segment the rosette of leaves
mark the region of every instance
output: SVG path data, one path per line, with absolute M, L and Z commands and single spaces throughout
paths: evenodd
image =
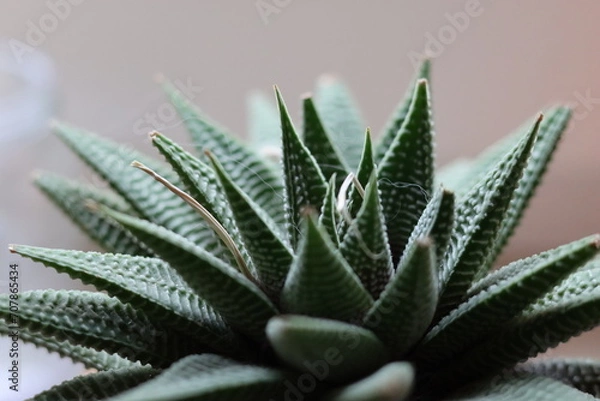
M 304 97 L 301 129 L 294 126 L 280 93 L 276 88 L 277 108 L 259 96 L 251 100 L 251 145 L 247 146 L 197 110 L 168 82 L 163 86 L 190 131 L 194 149 L 184 149 L 159 132 L 151 133 L 151 141 L 167 163 L 151 159 L 133 150 L 64 124 L 55 124 L 54 132 L 109 184 L 110 190 L 90 187 L 50 174 L 39 174 L 35 183 L 107 252 L 101 253 L 12 245 L 11 251 L 94 286 L 100 291 L 31 290 L 18 295 L 20 338 L 68 357 L 98 372 L 68 380 L 36 396 L 33 400 L 321 400 L 336 401 L 405 400 L 587 400 L 599 394 L 599 362 L 573 359 L 523 362 L 600 323 L 600 267 L 597 236 L 588 237 L 493 270 L 494 263 L 521 218 L 568 122 L 570 111 L 562 106 L 550 109 L 473 160 L 461 161 L 434 172 L 434 136 L 428 79 L 430 65 L 426 62 L 374 145 L 346 87 L 330 77 L 319 82 L 314 97 Z M 0 296 L 1 333 L 10 333 L 11 295 Z

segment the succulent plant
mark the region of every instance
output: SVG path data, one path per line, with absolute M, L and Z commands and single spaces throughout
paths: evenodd
M 64 124 L 56 124 L 53 131 L 110 185 L 111 190 L 87 186 L 50 174 L 39 174 L 35 183 L 109 254 L 13 245 L 11 251 L 94 286 L 100 291 L 37 290 L 0 298 L 1 333 L 11 333 L 11 304 L 18 302 L 19 338 L 83 363 L 97 372 L 64 382 L 36 396 L 33 400 L 318 400 L 339 401 L 404 400 L 586 400 L 600 395 L 600 362 L 574 359 L 526 360 L 600 323 L 600 285 L 599 236 L 591 236 L 493 270 L 498 255 L 515 229 L 544 172 L 571 114 L 565 107 L 553 107 L 476 158 L 451 164 L 434 174 L 434 136 L 429 89 L 429 62 L 425 62 L 374 146 L 347 88 L 331 77 L 318 82 L 315 98 L 303 98 L 303 128 L 297 132 L 277 87 L 275 91 L 279 110 L 261 97 L 251 101 L 251 146 L 246 146 L 201 113 L 171 84 L 164 82 L 168 96 L 190 131 L 196 154 L 191 154 L 159 132 L 151 133 L 151 141 L 169 164 L 150 159 L 128 148 Z

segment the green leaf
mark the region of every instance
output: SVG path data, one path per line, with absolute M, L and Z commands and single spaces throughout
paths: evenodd
M 241 364 L 227 360 L 216 355 L 205 354 L 190 356 L 179 361 L 154 379 L 116 397 L 110 399 L 110 401 L 153 401 L 176 400 L 213 401 L 237 401 L 279 399 L 283 399 L 283 382 L 285 378 L 281 373 L 273 369 Z
M 333 319 L 344 321 L 355 321 L 362 318 L 365 312 L 371 307 L 373 300 L 351 268 L 337 251 L 326 233 L 321 230 L 312 216 L 308 216 L 305 220 L 303 232 L 304 236 L 298 248 L 298 252 L 286 280 L 282 295 L 282 306 L 286 312 Z
M 475 282 L 469 289 L 467 294 L 468 298 L 474 297 L 481 292 L 486 291 L 502 282 L 509 280 L 524 272 L 523 269 L 529 268 L 532 263 L 538 262 L 541 257 L 553 256 L 556 253 L 561 252 L 566 248 L 568 248 L 582 241 L 593 241 L 593 239 L 597 237 L 597 235 L 588 237 L 570 244 L 563 245 L 555 249 L 544 252 L 540 254 L 516 261 L 500 268 L 490 273 L 483 278 Z
M 431 237 L 435 246 L 436 264 L 440 267 L 444 253 L 447 247 L 451 232 L 454 214 L 454 198 L 453 193 L 440 187 L 432 196 L 414 228 L 409 238 L 407 247 L 415 241 L 425 237 Z
M 224 192 L 227 197 L 238 228 L 247 250 L 253 262 L 259 282 L 266 292 L 274 298 L 278 299 L 293 258 L 292 251 L 269 216 L 244 193 L 232 180 L 215 158 L 211 156 L 211 162 L 221 184 Z
M 592 236 L 516 262 L 505 267 L 518 273 L 496 283 L 460 305 L 430 330 L 418 347 L 412 358 L 421 366 L 429 367 L 440 365 L 440 361 L 450 361 L 474 343 L 487 336 L 491 336 L 508 321 L 520 313 L 526 307 L 551 289 L 597 254 L 600 247 L 600 236 Z
M 514 195 L 509 205 L 506 216 L 503 220 L 496 239 L 486 261 L 484 270 L 489 270 L 519 223 L 523 214 L 536 190 L 539 185 L 554 152 L 571 116 L 571 111 L 566 108 L 557 108 L 549 111 L 548 115 L 540 125 L 537 139 L 533 146 L 530 158 L 524 171 Z
M 250 145 L 259 156 L 272 162 L 274 167 L 279 167 L 281 156 L 281 131 L 278 111 L 276 106 L 271 99 L 267 97 L 261 92 L 252 92 L 248 98 L 247 106 L 248 114 L 248 121 Z
M 295 315 L 284 315 L 272 318 L 267 325 L 267 336 L 276 353 L 280 359 L 290 366 L 300 371 L 315 375 L 318 379 L 336 382 L 354 380 L 372 372 L 385 363 L 388 356 L 386 349 L 379 339 L 370 331 L 354 325 L 333 320 L 321 319 Z
M 116 192 L 124 198 L 135 210 L 138 214 L 154 223 L 165 227 L 185 237 L 219 257 L 230 260 L 230 254 L 204 220 L 178 196 L 165 189 L 161 184 L 143 172 L 130 168 L 130 163 L 135 160 L 141 161 L 159 174 L 177 185 L 180 183 L 168 168 L 127 147 L 79 130 L 65 124 L 57 124 L 54 128 L 56 134 L 74 150 L 80 157 L 106 180 Z
M 600 260 L 595 259 L 571 275 L 551 291 L 529 306 L 516 317 L 505 324 L 487 339 L 472 347 L 450 363 L 442 370 L 436 371 L 435 376 L 441 383 L 455 383 L 477 377 L 483 372 L 490 374 L 509 368 L 534 356 L 600 324 Z
M 379 298 L 368 312 L 364 321 L 365 327 L 371 329 L 390 349 L 394 357 L 401 356 L 413 347 L 416 342 L 422 338 L 434 315 L 438 297 L 437 271 L 435 261 L 435 250 L 429 238 L 422 238 L 411 243 L 402 258 L 394 276 Z
M 367 128 L 363 147 L 363 151 L 359 165 L 356 174 L 356 178 L 364 188 L 368 183 L 371 176 L 376 169 L 376 166 L 373 157 L 373 153 L 370 129 Z M 362 204 L 362 197 L 358 190 L 353 185 L 350 191 L 349 198 L 348 209 L 352 217 L 355 217 Z
M 414 370 L 409 363 L 403 362 L 393 362 L 384 366 L 376 372 L 369 376 L 361 380 L 334 391 L 324 397 L 324 401 L 402 401 L 407 399 L 411 392 L 415 375 Z
M 259 341 L 264 338 L 264 329 L 268 321 L 277 311 L 275 307 L 262 291 L 247 277 L 231 266 L 225 263 L 192 243 L 185 238 L 154 224 L 112 211 L 106 211 L 114 218 L 128 229 L 179 273 L 192 289 L 218 312 L 233 327 Z
M 329 134 L 326 130 L 311 98 L 307 96 L 303 101 L 303 116 L 304 120 L 303 129 L 303 141 L 305 145 L 317 162 L 326 180 L 329 180 L 335 173 L 337 177 L 336 186 L 340 187 L 344 179 L 349 174 L 349 169 L 337 148 L 338 144 L 334 143 Z
M 595 398 L 557 381 L 549 378 L 532 375 L 517 374 L 509 372 L 501 377 L 497 377 L 477 383 L 459 392 L 454 396 L 445 399 L 449 401 L 554 401 L 559 400 L 582 401 L 593 401 Z
M 19 313 L 17 317 L 10 312 L 11 300 L 8 294 L 0 294 L 0 317 L 6 321 L 10 328 L 16 317 L 19 327 L 28 328 L 31 333 L 43 336 L 54 336 L 56 340 L 73 342 L 79 345 L 118 354 L 131 360 L 139 360 L 142 364 L 149 363 L 155 366 L 167 366 L 175 360 L 190 353 L 201 351 L 200 347 L 183 336 L 174 334 L 159 323 L 151 321 L 144 313 L 105 294 L 86 291 L 44 290 L 22 292 L 18 298 Z
M 421 79 L 417 84 L 411 105 L 405 120 L 378 167 L 378 177 L 381 194 L 381 200 L 388 230 L 388 235 L 392 252 L 394 263 L 398 261 L 405 247 L 412 230 L 426 206 L 428 197 L 432 193 L 434 160 L 433 155 L 433 131 L 430 102 L 427 81 Z
M 462 301 L 469 288 L 477 277 L 506 215 L 509 204 L 525 167 L 538 131 L 541 117 L 528 133 L 482 181 L 476 186 L 459 202 L 456 212 L 456 218 L 448 249 L 445 256 L 442 272 L 442 292 L 436 318 L 442 318 Z
M 68 274 L 72 279 L 81 279 L 83 283 L 93 285 L 98 289 L 116 297 L 148 315 L 152 319 L 172 328 L 194 337 L 199 343 L 227 354 L 240 348 L 239 339 L 217 313 L 201 299 L 179 275 L 165 262 L 159 259 L 107 253 L 85 252 L 14 245 L 12 251 L 53 268 L 59 272 Z
M 379 136 L 380 140 L 376 148 L 374 160 L 378 163 L 382 160 L 385 154 L 392 144 L 407 117 L 412 102 L 414 97 L 415 91 L 419 81 L 423 79 L 430 81 L 430 69 L 431 65 L 430 60 L 424 60 L 420 67 L 417 71 L 412 83 L 406 92 L 403 100 L 399 103 L 394 111 L 389 118 L 382 131 Z
M 91 200 L 124 213 L 135 214 L 132 208 L 123 199 L 108 191 L 102 191 L 92 187 L 82 185 L 53 174 L 44 173 L 36 176 L 35 184 L 86 233 L 106 250 L 110 252 L 146 256 L 151 256 L 151 252 L 136 241 L 133 236 L 111 219 L 107 219 L 105 215 L 87 206 L 86 201 Z
M 353 169 L 358 165 L 361 155 L 363 135 L 366 125 L 347 87 L 340 81 L 334 77 L 330 76 L 323 76 L 318 80 L 316 90 L 315 99 L 316 107 L 325 127 L 333 139 L 333 141 L 339 148 L 348 166 Z
M 62 357 L 67 357 L 76 362 L 82 363 L 87 369 L 107 370 L 129 368 L 143 366 L 138 362 L 131 361 L 116 354 L 110 354 L 104 351 L 99 351 L 95 349 L 74 344 L 65 340 L 58 340 L 53 336 L 41 336 L 33 329 L 25 327 L 18 327 L 18 336 L 21 341 L 32 344 L 58 354 Z M 13 335 L 15 328 L 9 326 L 5 320 L 0 319 L 0 335 L 9 337 Z
M 292 247 L 296 249 L 299 239 L 299 232 L 301 217 L 304 209 L 320 210 L 327 191 L 327 183 L 316 161 L 307 148 L 302 142 L 297 134 L 279 90 L 275 88 L 281 119 L 283 151 L 283 165 L 287 202 L 288 225 Z
M 380 201 L 376 175 L 373 174 L 369 183 L 366 188 L 364 201 L 356 217 L 352 222 L 340 246 L 340 253 L 360 279 L 362 283 L 374 299 L 378 298 L 394 272 L 383 213 Z
M 172 103 L 182 119 L 191 135 L 195 146 L 199 153 L 203 154 L 207 149 L 218 158 L 229 175 L 233 178 L 235 183 L 260 206 L 269 213 L 278 224 L 283 225 L 285 221 L 285 217 L 283 213 L 283 189 L 281 181 L 269 164 L 264 162 L 262 158 L 242 144 L 232 135 L 202 114 L 196 107 L 187 100 L 183 94 L 170 84 L 166 83 L 164 88 Z
M 436 249 L 436 260 L 439 268 L 441 268 L 445 253 L 448 248 L 455 217 L 455 198 L 454 193 L 448 190 L 444 189 L 442 196 L 441 204 L 440 204 L 435 222 L 431 230 L 431 237 L 433 238 Z
M 329 183 L 321 211 L 319 215 L 319 225 L 323 227 L 336 247 L 339 245 L 339 238 L 337 230 L 336 189 L 336 177 L 335 175 L 330 178 Z
M 71 401 L 76 400 L 99 401 L 123 392 L 151 379 L 159 373 L 158 370 L 148 367 L 132 367 L 122 369 L 93 373 L 76 377 L 53 387 L 33 397 L 28 401 Z
M 563 358 L 554 358 L 532 361 L 516 367 L 517 372 L 526 372 L 540 376 L 548 377 L 562 382 L 581 391 L 596 397 L 600 397 L 600 362 L 589 359 Z

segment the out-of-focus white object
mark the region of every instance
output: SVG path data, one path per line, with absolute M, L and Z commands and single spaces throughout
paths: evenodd
M 0 273 L 0 291 L 4 290 L 8 273 L 5 274 L 8 262 L 6 245 L 11 231 L 15 229 L 14 219 L 19 212 L 13 208 L 21 203 L 13 201 L 19 197 L 19 180 L 23 179 L 23 163 L 30 158 L 24 157 L 32 153 L 33 143 L 41 138 L 46 131 L 47 122 L 54 113 L 56 77 L 53 64 L 50 59 L 37 49 L 19 57 L 12 51 L 8 41 L 0 41 L 0 186 L 4 195 L 0 201 Z
M 7 42 L 0 42 L 0 143 L 5 144 L 10 141 L 12 146 L 17 146 L 24 141 L 29 141 L 43 133 L 48 120 L 53 116 L 56 90 L 56 80 L 54 66 L 50 59 L 40 51 L 35 50 L 17 58 L 11 49 Z
M 0 41 L 0 185 L 3 195 L 0 205 L 0 270 L 0 292 L 5 288 L 7 276 L 7 238 L 15 228 L 14 220 L 18 211 L 13 208 L 21 203 L 13 201 L 19 197 L 19 181 L 23 179 L 23 163 L 29 159 L 27 155 L 33 153 L 34 142 L 42 137 L 46 131 L 47 122 L 54 113 L 56 80 L 54 66 L 50 59 L 37 49 L 19 57 L 13 53 L 8 41 Z

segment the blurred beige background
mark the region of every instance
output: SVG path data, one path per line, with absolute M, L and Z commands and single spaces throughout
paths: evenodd
M 316 77 L 323 72 L 337 73 L 350 85 L 371 127 L 377 131 L 402 95 L 413 72 L 412 58 L 428 49 L 433 57 L 433 91 L 439 165 L 461 156 L 473 156 L 548 105 L 559 102 L 574 104 L 575 120 L 559 150 L 544 183 L 502 260 L 509 261 L 600 231 L 600 136 L 600 57 L 599 34 L 600 3 L 593 1 L 502 2 L 489 0 L 462 0 L 438 2 L 256 0 L 229 2 L 205 1 L 134 1 L 50 0 L 46 2 L 0 1 L 0 39 L 27 44 L 53 59 L 58 89 L 55 116 L 151 152 L 145 132 L 151 125 L 148 115 L 157 113 L 166 100 L 152 78 L 157 71 L 193 86 L 194 99 L 207 113 L 241 135 L 245 135 L 245 96 L 256 87 L 270 94 L 271 84 L 279 84 L 290 106 L 299 105 L 298 96 L 311 88 Z M 2 197 L 0 213 L 2 248 L 9 242 L 68 248 L 92 249 L 75 228 L 28 184 L 28 172 L 40 167 L 87 180 L 91 177 L 65 148 L 41 127 L 39 140 L 1 142 L 0 179 Z M 34 384 L 44 387 L 79 370 L 64 362 L 62 371 L 36 373 L 36 362 L 47 361 L 45 352 L 27 349 L 23 389 L 16 401 L 35 391 Z M 25 260 L 20 260 L 22 288 L 67 287 L 79 285 Z M 554 352 L 600 356 L 598 342 L 592 333 Z M 165 132 L 184 142 L 182 127 L 169 123 Z M 2 271 L 13 257 L 2 249 Z M 5 351 L 0 342 L 0 372 Z M 28 58 L 28 49 L 20 48 L 18 54 Z

